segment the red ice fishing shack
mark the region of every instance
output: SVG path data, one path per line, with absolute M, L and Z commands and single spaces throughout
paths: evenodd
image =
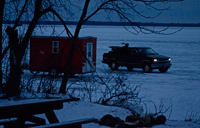
M 29 67 L 31 72 L 35 71 L 38 72 L 49 72 L 50 76 L 55 76 L 59 74 L 60 73 L 64 73 L 64 71 L 71 46 L 72 42 L 68 37 L 55 37 L 39 36 L 35 36 L 30 38 L 30 62 Z M 88 73 L 95 72 L 96 68 L 96 46 L 97 38 L 95 37 L 82 37 L 78 38 L 77 44 L 73 60 L 70 71 L 70 75 Z

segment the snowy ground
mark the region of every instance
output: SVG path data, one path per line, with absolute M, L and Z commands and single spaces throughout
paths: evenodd
M 162 55 L 166 55 L 171 57 L 172 61 L 172 66 L 167 73 L 160 73 L 156 70 L 153 71 L 153 73 L 143 73 L 141 69 L 135 69 L 131 72 L 124 68 L 120 68 L 119 71 L 114 72 L 123 72 L 127 76 L 129 81 L 133 84 L 137 85 L 141 85 L 140 97 L 146 96 L 143 100 L 152 100 L 155 104 L 159 106 L 161 99 L 164 103 L 165 107 L 172 105 L 172 113 L 165 113 L 166 117 L 170 119 L 167 121 L 165 126 L 155 126 L 158 127 L 186 127 L 184 128 L 191 127 L 200 127 L 200 122 L 195 123 L 189 122 L 184 123 L 183 121 L 190 118 L 196 121 L 200 120 L 200 115 L 198 114 L 200 111 L 200 98 L 199 94 L 200 90 L 200 55 L 199 57 L 200 49 L 200 28 L 185 28 L 176 34 L 170 35 L 141 34 L 135 35 L 128 32 L 122 27 L 94 26 L 84 26 L 84 29 L 81 30 L 80 36 L 92 36 L 97 37 L 97 73 L 105 70 L 110 71 L 110 69 L 106 65 L 101 62 L 103 53 L 110 50 L 108 47 L 111 45 L 116 45 L 121 46 L 122 42 L 128 43 L 132 46 L 148 46 L 153 48 L 157 52 Z M 59 117 L 59 121 L 71 120 L 75 119 L 91 117 L 100 118 L 106 114 L 112 114 L 113 116 L 117 116 L 123 119 L 131 113 L 127 110 L 116 107 L 103 106 L 82 101 L 78 102 L 70 103 L 65 104 L 63 109 L 55 112 Z M 83 126 L 86 128 L 96 128 L 101 127 L 96 124 L 88 124 Z M 149 103 L 149 112 L 153 113 L 154 108 Z M 169 31 L 175 31 L 180 28 L 170 28 Z M 65 29 L 61 27 L 58 27 L 59 32 Z M 186 117 L 187 112 L 189 116 Z M 102 125 L 101 128 L 105 128 Z
M 77 119 L 84 118 L 90 118 L 92 117 L 100 119 L 102 117 L 107 114 L 110 114 L 114 116 L 115 117 L 119 117 L 124 120 L 125 120 L 126 116 L 130 115 L 131 114 L 128 110 L 117 107 L 104 106 L 100 105 L 94 104 L 87 102 L 80 101 L 80 102 L 73 103 L 69 103 L 65 104 L 64 108 L 65 110 L 56 111 L 56 114 L 59 115 L 59 120 L 61 121 Z M 186 122 L 178 120 L 167 120 L 165 125 L 158 125 L 153 127 L 156 128 L 173 128 L 177 127 L 184 128 L 200 128 L 200 123 Z M 99 126 L 98 124 L 90 123 L 91 124 L 87 124 L 83 125 L 83 128 L 107 128 L 109 127 L 103 126 Z
M 199 113 L 200 111 L 200 99 L 199 95 L 200 89 L 200 36 L 200 28 L 185 28 L 179 32 L 175 34 L 171 35 L 166 35 L 144 34 L 134 35 L 128 32 L 121 27 L 99 27 L 97 28 L 87 28 L 83 29 L 81 35 L 89 35 L 94 36 L 98 38 L 97 53 L 97 68 L 100 70 L 110 70 L 106 65 L 101 63 L 102 58 L 102 54 L 110 50 L 108 47 L 111 45 L 122 45 L 119 43 L 125 42 L 130 44 L 130 46 L 147 46 L 151 47 L 160 54 L 170 56 L 172 60 L 172 66 L 167 73 L 160 73 L 156 70 L 151 73 L 143 73 L 141 69 L 135 69 L 131 72 L 128 72 L 126 68 L 121 68 L 120 71 L 127 75 L 129 79 L 128 80 L 135 84 L 140 84 L 142 88 L 140 95 L 142 96 L 146 96 L 146 98 L 152 100 L 158 105 L 161 99 L 162 99 L 167 107 L 171 103 L 173 107 L 172 113 L 170 119 L 177 120 L 184 120 L 187 112 L 192 113 L 190 112 Z M 178 30 L 180 28 L 172 28 L 165 32 Z
M 163 101 L 166 107 L 173 105 L 172 114 L 166 113 L 166 117 L 170 116 L 170 120 L 180 120 L 182 121 L 186 119 L 191 118 L 195 120 L 199 120 L 200 118 L 199 111 L 200 113 L 200 95 L 199 97 L 200 88 L 200 28 L 185 28 L 179 32 L 175 34 L 171 35 L 166 35 L 144 34 L 135 35 L 128 32 L 122 27 L 101 27 L 103 26 L 95 27 L 85 27 L 81 32 L 81 36 L 94 36 L 98 38 L 97 47 L 97 70 L 110 70 L 106 65 L 101 63 L 103 53 L 110 50 L 108 47 L 111 45 L 118 45 L 120 46 L 122 42 L 130 43 L 130 46 L 147 46 L 151 47 L 160 54 L 170 56 L 172 60 L 172 66 L 167 73 L 160 73 L 156 70 L 151 73 L 143 73 L 141 69 L 135 69 L 131 72 L 128 72 L 126 68 L 118 69 L 128 76 L 128 80 L 132 83 L 141 85 L 141 91 L 140 96 L 146 96 L 146 99 L 153 100 L 158 106 L 161 100 Z M 180 28 L 170 28 L 168 32 L 175 31 Z M 171 122 L 172 128 L 176 123 Z M 185 117 L 188 112 L 189 117 Z
M 118 69 L 128 76 L 128 80 L 132 83 L 137 85 L 141 85 L 141 89 L 140 96 L 143 97 L 144 95 L 146 100 L 152 100 L 155 104 L 159 106 L 161 99 L 164 103 L 165 107 L 172 105 L 173 106 L 172 113 L 164 113 L 170 120 L 177 120 L 182 121 L 186 119 L 200 120 L 200 115 L 198 114 L 200 111 L 200 98 L 199 94 L 200 90 L 200 55 L 199 57 L 200 49 L 200 28 L 185 28 L 176 34 L 170 35 L 140 34 L 136 35 L 127 32 L 123 27 L 93 26 L 85 26 L 81 31 L 80 36 L 92 36 L 97 37 L 97 71 L 110 70 L 105 64 L 102 64 L 102 56 L 104 52 L 107 52 L 111 49 L 107 48 L 112 45 L 116 45 L 121 46 L 122 42 L 128 43 L 132 46 L 147 46 L 151 47 L 160 54 L 170 56 L 172 60 L 172 66 L 167 73 L 160 73 L 156 70 L 151 73 L 143 73 L 141 69 L 135 69 L 131 72 L 128 72 L 126 68 Z M 97 105 L 90 104 L 90 107 L 85 107 L 82 109 L 86 109 L 86 113 L 82 113 L 81 117 L 84 115 L 89 115 L 94 116 L 99 118 L 108 113 L 112 114 L 112 115 L 121 117 L 123 119 L 130 113 L 125 110 L 122 110 L 118 108 L 106 107 L 105 106 L 101 107 Z M 196 126 L 196 124 L 176 122 L 171 121 L 166 123 L 166 127 L 200 127 L 200 125 Z M 82 106 L 88 106 L 89 104 L 85 104 L 82 102 L 77 104 L 78 110 L 73 111 L 81 111 Z M 179 28 L 170 28 L 166 33 L 178 30 Z M 149 112 L 155 112 L 151 108 L 151 104 L 149 107 Z M 67 104 L 66 111 L 68 106 L 71 110 L 71 105 Z M 63 30 L 63 28 L 58 28 L 58 30 Z M 72 109 L 75 109 L 74 105 Z M 185 115 L 188 113 L 188 116 Z M 73 30 L 73 26 L 71 29 Z

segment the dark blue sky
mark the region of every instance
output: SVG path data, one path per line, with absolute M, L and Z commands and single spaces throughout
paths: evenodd
M 163 12 L 163 14 L 155 19 L 153 20 L 157 21 L 162 22 L 167 22 L 184 23 L 200 23 L 200 0 L 186 0 L 182 2 L 172 3 L 170 4 L 171 6 L 170 10 L 168 11 Z
M 159 3 L 157 7 L 160 8 L 165 8 L 171 6 L 169 10 L 161 12 L 163 13 L 157 17 L 153 19 L 147 19 L 139 17 L 134 17 L 134 21 L 137 22 L 147 22 L 164 23 L 200 23 L 200 0 L 185 0 L 181 2 Z M 157 13 L 153 13 L 151 10 L 147 10 L 146 7 L 142 6 L 138 6 L 137 8 L 142 11 L 149 16 L 153 16 Z M 105 16 L 104 13 L 100 13 L 91 20 L 100 21 L 105 20 Z M 115 17 L 113 16 L 114 21 L 116 21 Z

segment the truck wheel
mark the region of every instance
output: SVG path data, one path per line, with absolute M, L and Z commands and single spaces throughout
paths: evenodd
M 148 73 L 152 72 L 152 68 L 151 68 L 150 64 L 147 63 L 142 65 L 144 66 L 141 68 L 143 68 L 143 72 Z
M 54 68 L 51 68 L 49 72 L 49 75 L 53 77 L 58 76 L 58 69 Z
M 132 71 L 133 69 L 133 67 L 131 66 L 127 66 L 128 71 Z
M 114 61 L 113 60 L 110 64 L 110 68 L 113 70 L 117 70 L 118 68 L 118 66 L 116 62 Z
M 168 68 L 161 68 L 158 70 L 162 73 L 164 73 L 168 71 Z

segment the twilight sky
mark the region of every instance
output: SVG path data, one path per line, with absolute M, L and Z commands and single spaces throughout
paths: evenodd
M 155 21 L 166 22 L 184 23 L 200 23 L 200 0 L 186 0 L 182 2 L 172 3 L 171 4 L 171 9 L 169 11 L 163 12 L 163 14 L 157 18 L 156 17 Z
M 136 22 L 148 22 L 165 23 L 200 23 L 200 0 L 185 0 L 181 2 L 176 2 L 166 3 L 158 4 L 159 9 L 160 8 L 164 7 L 163 8 L 170 6 L 172 7 L 169 10 L 162 12 L 163 13 L 159 16 L 153 19 L 147 19 L 139 17 L 135 17 L 134 20 Z M 100 21 L 98 20 L 102 21 L 103 20 L 105 16 L 101 13 L 99 15 L 95 16 L 96 17 L 91 20 Z M 146 7 L 139 6 L 138 8 L 142 11 L 144 11 L 144 9 L 146 14 L 147 13 L 148 15 L 154 15 L 152 12 L 150 13 L 147 12 L 151 12 L 147 10 L 145 10 L 146 8 Z M 114 19 L 116 18 L 112 18 Z M 117 20 L 113 20 L 115 21 Z

